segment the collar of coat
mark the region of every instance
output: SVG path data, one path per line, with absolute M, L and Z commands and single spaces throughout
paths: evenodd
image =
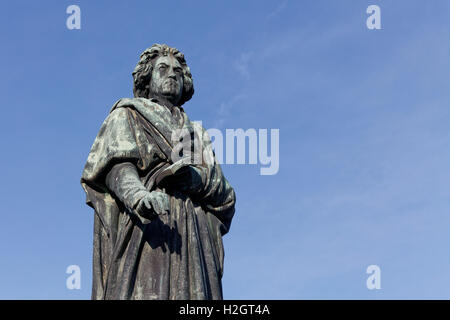
M 194 131 L 192 125 L 183 108 L 182 107 L 174 106 L 174 108 L 178 108 L 183 119 L 183 123 L 181 126 L 174 118 L 169 108 L 165 106 L 158 104 L 156 99 L 149 99 L 138 97 L 140 98 L 121 98 L 114 104 L 110 111 L 111 114 L 115 109 L 128 107 L 133 108 L 143 116 L 148 121 L 164 136 L 167 141 L 172 141 L 171 135 L 174 130 L 186 129 L 190 132 Z

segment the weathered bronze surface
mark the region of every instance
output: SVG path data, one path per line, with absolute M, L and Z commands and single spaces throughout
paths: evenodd
M 134 85 L 134 98 L 123 98 L 116 102 L 102 125 L 89 154 L 81 179 L 81 184 L 87 195 L 86 203 L 94 209 L 94 238 L 92 299 L 222 299 L 221 279 L 223 272 L 224 253 L 222 237 L 229 229 L 235 210 L 235 192 L 224 176 L 220 166 L 215 160 L 210 139 L 204 128 L 191 122 L 181 106 L 192 97 L 194 91 L 191 73 L 182 53 L 168 46 L 156 44 L 144 51 L 133 73 Z M 186 162 L 187 157 L 174 157 L 174 149 L 177 141 L 173 139 L 173 132 L 182 129 L 201 142 L 201 162 Z

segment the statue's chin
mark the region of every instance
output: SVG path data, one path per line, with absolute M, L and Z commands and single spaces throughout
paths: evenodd
M 158 90 L 157 93 L 151 93 L 150 92 L 149 97 L 155 98 L 159 100 L 164 100 L 168 101 L 173 104 L 176 105 L 179 101 L 181 97 L 181 92 L 180 92 L 177 90 Z
M 178 102 L 180 95 L 176 94 L 173 93 L 173 92 L 169 92 L 167 93 L 163 93 L 164 98 L 169 101 L 175 104 L 177 103 L 175 102 Z

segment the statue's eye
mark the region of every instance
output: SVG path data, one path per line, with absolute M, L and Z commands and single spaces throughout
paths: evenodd
M 173 70 L 177 73 L 181 73 L 180 74 L 182 73 L 182 69 L 180 68 L 175 68 L 175 70 Z
M 165 65 L 160 65 L 159 68 L 161 70 L 165 69 L 167 66 Z

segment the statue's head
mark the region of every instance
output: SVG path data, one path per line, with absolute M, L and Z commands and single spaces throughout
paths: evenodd
M 176 49 L 166 45 L 154 44 L 143 52 L 137 65 L 132 74 L 134 82 L 133 92 L 135 97 L 152 98 L 159 98 L 167 100 L 173 104 L 179 106 L 190 100 L 194 92 L 192 76 L 182 53 Z

